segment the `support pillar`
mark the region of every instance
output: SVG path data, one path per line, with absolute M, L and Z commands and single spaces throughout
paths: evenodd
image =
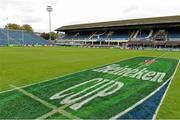
M 85 39 L 85 44 L 86 46 L 87 42 Z
M 110 42 L 108 42 L 108 46 L 110 46 Z

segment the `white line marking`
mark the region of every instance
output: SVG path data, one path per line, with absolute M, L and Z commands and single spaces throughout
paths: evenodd
M 64 110 L 64 106 L 54 109 L 51 111 L 45 114 L 38 118 L 35 119 L 38 120 L 46 119 L 51 116 L 57 113 L 57 112 L 66 117 L 69 119 L 71 119 L 75 120 L 73 119 L 77 120 L 81 119 L 79 118 Z
M 40 117 L 36 118 L 37 120 L 40 119 L 45 119 L 53 115 L 59 111 L 63 111 L 61 110 L 65 111 L 63 110 L 68 107 L 70 104 L 66 104 L 68 105 L 64 105 L 49 112 L 45 114 Z M 75 119 L 81 119 L 79 118 L 75 117 L 77 118 Z
M 45 119 L 57 113 L 57 110 L 55 109 L 45 114 L 40 117 L 36 118 L 36 120 L 40 120 Z
M 65 108 L 64 107 L 60 108 L 62 107 L 58 108 L 56 106 L 49 103 L 44 100 L 43 100 L 36 96 L 31 93 L 28 92 L 24 90 L 13 85 L 9 85 L 12 87 L 25 95 L 33 99 L 34 100 L 39 102 L 45 106 L 51 109 L 54 109 L 50 112 L 54 111 L 52 112 L 55 114 L 57 112 L 58 112 L 63 115 L 67 117 L 67 118 L 74 119 L 79 119 L 79 118 L 64 110 L 61 108 Z M 51 113 L 49 112 L 45 114 L 46 116 L 46 114 L 51 115 L 53 114 L 49 114 Z M 56 112 L 54 112 L 55 110 Z
M 155 120 L 159 111 L 162 104 L 169 89 L 171 84 L 178 69 L 180 62 L 180 61 L 179 59 L 178 65 L 177 65 L 174 73 L 172 77 L 172 79 L 169 84 L 160 102 L 160 104 L 159 104 L 157 109 L 156 110 L 154 115 L 153 116 L 152 120 Z
M 35 100 L 39 102 L 49 108 L 53 109 L 57 108 L 57 107 L 47 102 L 32 94 L 20 88 L 13 85 L 10 85 L 11 87 L 17 90 L 27 96 L 30 97 Z

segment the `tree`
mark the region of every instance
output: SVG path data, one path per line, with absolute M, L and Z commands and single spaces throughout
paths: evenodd
M 21 30 L 21 26 L 17 24 L 12 23 L 14 24 L 12 24 L 11 22 L 9 25 L 8 23 L 5 27 L 7 30 L 7 28 L 10 29 L 17 30 Z
M 44 32 L 43 34 L 42 32 L 40 36 L 45 39 L 48 40 L 49 40 L 49 34 Z
M 58 34 L 54 32 L 51 32 L 51 40 L 56 40 L 58 38 Z
M 48 40 L 49 40 L 50 34 L 48 33 L 41 33 L 41 35 L 40 36 L 45 39 Z M 56 40 L 58 36 L 57 33 L 53 32 L 51 32 L 51 40 Z
M 24 24 L 22 27 L 22 29 L 28 31 L 29 32 L 33 32 L 33 28 L 29 25 L 28 24 Z
M 5 27 L 6 29 L 19 30 L 25 30 L 29 32 L 33 32 L 33 29 L 30 25 L 26 24 L 25 24 L 21 26 L 17 24 L 13 23 L 9 23 L 11 24 L 7 24 Z

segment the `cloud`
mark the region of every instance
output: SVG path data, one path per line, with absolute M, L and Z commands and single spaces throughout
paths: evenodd
M 128 7 L 121 12 L 124 14 L 128 14 L 133 12 L 137 12 L 139 8 L 137 7 L 139 6 L 133 5 L 132 5 Z
M 25 23 L 38 23 L 42 21 L 42 18 L 41 17 L 27 16 L 23 18 L 25 19 L 21 20 Z
M 32 25 L 35 31 L 44 32 L 44 31 L 48 32 L 48 14 L 46 11 L 46 6 L 50 4 L 53 6 L 52 21 L 52 29 L 55 29 L 61 26 L 71 24 L 77 24 L 89 22 L 95 22 L 115 20 L 126 19 L 140 18 L 149 17 L 163 16 L 176 15 L 180 15 L 180 6 L 179 8 L 180 1 L 178 0 L 137 0 L 82 0 L 0 0 L 0 27 L 3 27 L 7 22 L 6 18 L 9 17 L 9 22 L 23 23 Z

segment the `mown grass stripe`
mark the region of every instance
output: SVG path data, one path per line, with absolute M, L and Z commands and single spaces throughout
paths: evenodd
M 10 85 L 11 87 L 17 90 L 27 96 L 33 99 L 34 100 L 39 102 L 47 107 L 54 110 L 52 110 L 52 111 L 46 114 L 45 114 L 41 117 L 39 118 L 44 118 L 44 119 L 54 114 L 58 112 L 63 115 L 67 117 L 67 118 L 74 119 L 79 119 L 79 118 L 75 116 L 70 113 L 66 112 L 68 111 L 63 110 L 64 106 L 61 108 L 62 107 L 58 108 L 55 106 L 49 103 L 44 100 L 43 100 L 36 96 L 24 90 L 13 85 Z

